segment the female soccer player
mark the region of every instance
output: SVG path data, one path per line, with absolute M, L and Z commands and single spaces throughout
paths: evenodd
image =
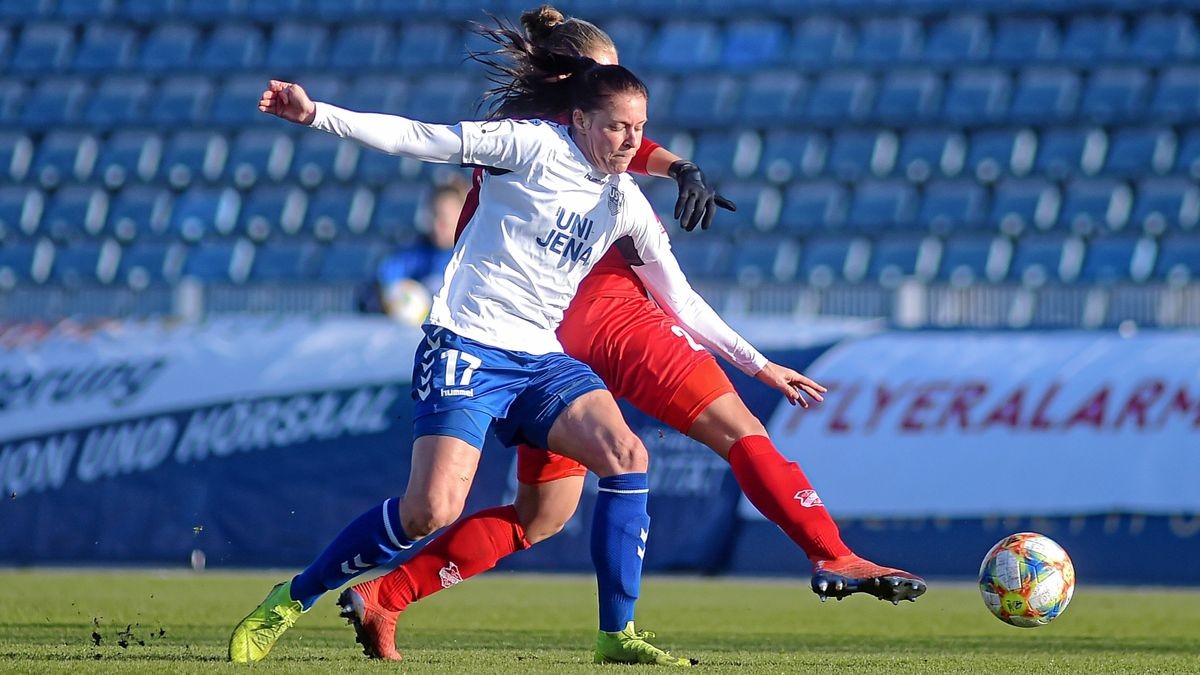
M 674 312 L 684 300 L 653 293 L 658 304 L 647 298 L 647 290 L 617 245 L 607 253 L 583 281 L 557 333 L 565 351 L 591 366 L 616 397 L 623 397 L 644 412 L 703 443 L 731 464 L 735 477 L 750 501 L 804 550 L 814 565 L 811 589 L 823 598 L 865 592 L 887 600 L 915 599 L 926 590 L 922 579 L 899 569 L 883 567 L 856 556 L 842 541 L 837 527 L 799 466 L 786 460 L 772 444 L 762 423 L 750 412 L 712 356 L 694 343 Z M 457 522 L 393 572 L 344 591 L 339 600 L 343 615 L 352 622 L 367 656 L 396 660 L 395 626 L 398 615 L 411 603 L 495 566 L 499 559 L 556 534 L 573 514 L 582 493 L 586 468 L 574 460 L 523 444 L 518 450 L 518 490 L 514 504 L 480 511 Z M 599 62 L 617 63 L 616 49 L 608 35 L 589 22 L 565 18 L 557 10 L 545 5 L 522 15 L 525 36 L 505 29 L 486 31 L 514 63 L 498 67 L 511 84 L 501 84 L 496 116 L 559 116 L 559 111 L 529 109 L 506 95 L 523 89 L 531 51 L 537 49 L 587 56 Z M 631 166 L 677 165 L 682 160 L 645 140 Z M 692 332 L 699 343 L 720 349 L 709 338 L 722 330 L 708 325 Z M 743 370 L 774 387 L 778 379 L 771 369 Z M 477 171 L 472 195 L 487 189 L 487 179 Z M 472 218 L 470 194 L 459 227 Z
M 645 448 L 624 423 L 611 395 L 588 367 L 563 353 L 554 332 L 580 281 L 615 240 L 622 240 L 643 263 L 638 273 L 654 292 L 680 300 L 675 309 L 687 326 L 712 324 L 714 314 L 686 283 L 653 210 L 625 170 L 640 143 L 648 93 L 639 79 L 619 65 L 598 65 L 590 59 L 544 53 L 531 61 L 534 85 L 514 98 L 536 103 L 549 100 L 572 112 L 570 126 L 536 121 L 463 122 L 452 126 L 425 124 L 397 116 L 354 113 L 311 101 L 300 86 L 273 80 L 260 101 L 260 110 L 361 142 L 372 148 L 427 161 L 484 166 L 491 170 L 471 225 L 456 246 L 414 362 L 414 443 L 410 479 L 404 497 L 385 500 L 356 519 L 299 575 L 275 587 L 261 604 L 237 626 L 229 644 L 230 659 L 253 662 L 265 657 L 279 637 L 325 592 L 386 561 L 459 516 L 476 469 L 485 434 L 492 425 L 505 443 L 524 441 L 569 456 L 601 476 L 592 543 L 600 608 L 597 660 L 689 665 L 647 642 L 648 634 L 634 629 L 633 615 L 640 584 L 641 556 L 648 528 Z M 718 347 L 727 358 L 750 370 L 770 369 L 776 387 L 794 401 L 817 394 L 816 384 L 792 370 L 773 365 L 726 327 Z

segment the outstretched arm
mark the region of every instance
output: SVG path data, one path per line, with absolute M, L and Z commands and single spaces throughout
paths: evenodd
M 312 101 L 301 85 L 272 79 L 260 99 L 259 110 L 299 124 L 306 125 L 356 141 L 368 148 L 391 154 L 400 155 L 424 161 L 444 163 L 462 163 L 463 141 L 460 129 L 456 126 L 429 124 L 394 115 L 348 111 L 329 104 Z

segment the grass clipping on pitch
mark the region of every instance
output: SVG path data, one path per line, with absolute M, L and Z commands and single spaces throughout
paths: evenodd
M 639 608 L 639 627 L 659 633 L 656 642 L 676 654 L 696 658 L 705 672 L 770 673 L 970 673 L 1025 672 L 1051 673 L 1200 672 L 1200 590 L 1132 590 L 1080 587 L 1066 613 L 1050 626 L 1024 630 L 1002 624 L 988 613 L 973 585 L 935 583 L 920 601 L 893 606 L 865 596 L 821 604 L 807 588 L 807 579 L 761 581 L 647 578 Z M 0 571 L 0 671 L 71 672 L 185 672 L 245 669 L 225 662 L 226 641 L 232 628 L 284 574 L 73 571 Z M 587 577 L 528 576 L 497 573 L 473 580 L 415 605 L 400 618 L 398 644 L 406 659 L 402 665 L 368 662 L 354 642 L 352 630 L 337 616 L 332 597 L 326 597 L 291 630 L 254 672 L 410 672 L 414 673 L 595 672 L 590 656 L 595 624 L 595 582 Z

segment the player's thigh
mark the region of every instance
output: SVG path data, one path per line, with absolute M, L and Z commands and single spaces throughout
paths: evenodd
M 722 395 L 707 405 L 696 417 L 687 431 L 687 435 L 711 448 L 724 459 L 728 460 L 730 448 L 737 441 L 751 435 L 767 435 L 766 430 L 762 423 L 748 408 L 738 394 L 731 392 Z
M 480 450 L 463 440 L 451 436 L 425 435 L 416 439 L 413 447 L 409 481 L 400 511 L 406 532 L 411 536 L 423 536 L 454 521 L 461 513 L 474 478 L 480 457 Z
M 591 390 L 575 399 L 555 417 L 547 438 L 550 449 L 580 462 L 601 477 L 625 473 L 638 473 L 647 471 L 648 461 L 645 448 L 625 422 L 612 396 L 606 389 Z
M 525 531 L 525 538 L 531 544 L 535 544 L 558 533 L 576 512 L 583 490 L 585 475 L 572 475 L 545 482 L 533 484 L 519 483 L 514 506 L 517 512 L 518 519 Z

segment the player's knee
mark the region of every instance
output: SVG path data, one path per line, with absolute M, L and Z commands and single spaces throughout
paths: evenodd
M 640 439 L 632 432 L 627 429 L 615 435 L 610 444 L 605 455 L 604 467 L 605 473 L 596 471 L 601 477 L 627 473 L 645 473 L 648 468 L 648 454 Z
M 410 537 L 415 539 L 424 537 L 454 522 L 461 514 L 463 505 L 455 500 L 444 498 L 433 498 L 415 502 L 405 501 L 406 508 L 402 510 L 401 517 L 405 533 Z

